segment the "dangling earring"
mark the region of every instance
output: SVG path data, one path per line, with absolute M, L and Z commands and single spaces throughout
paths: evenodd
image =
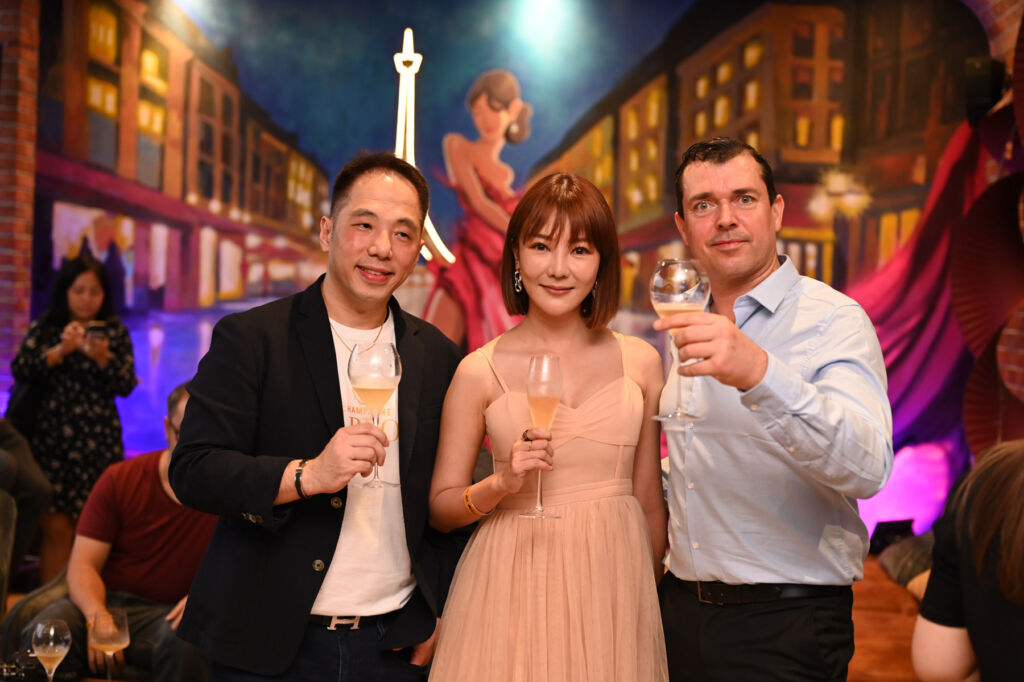
M 598 290 L 598 281 L 595 280 L 595 282 L 592 288 L 592 290 L 591 295 L 596 297 L 596 294 Z
M 508 127 L 507 132 L 508 135 L 513 137 L 519 134 L 519 126 L 517 122 L 513 121 Z
M 513 277 L 514 283 L 514 291 L 517 293 L 522 293 L 523 289 L 522 281 L 520 272 L 519 268 L 515 268 Z

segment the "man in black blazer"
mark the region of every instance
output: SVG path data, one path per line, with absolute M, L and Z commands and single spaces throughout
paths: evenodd
M 417 169 L 387 153 L 359 156 L 340 172 L 332 187 L 331 214 L 320 219 L 320 244 L 328 256 L 327 273 L 302 293 L 221 319 L 189 389 L 191 397 L 170 467 L 171 486 L 184 504 L 222 516 L 190 592 L 179 635 L 201 647 L 214 663 L 215 680 L 296 679 L 422 679 L 433 652 L 435 628 L 463 542 L 459 536 L 441 534 L 428 526 L 428 493 L 436 450 L 443 397 L 460 358 L 459 350 L 433 326 L 402 311 L 392 294 L 416 266 L 428 203 L 427 183 Z M 352 392 L 345 365 L 354 343 L 394 341 L 402 361 L 402 378 L 380 428 L 372 425 Z M 401 484 L 391 489 L 361 488 L 376 461 L 384 479 Z

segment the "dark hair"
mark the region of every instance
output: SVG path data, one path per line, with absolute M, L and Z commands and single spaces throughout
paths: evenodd
M 596 292 L 591 292 L 581 304 L 580 312 L 590 329 L 606 325 L 617 312 L 620 287 L 620 256 L 617 231 L 613 215 L 603 195 L 594 185 L 581 176 L 564 173 L 553 173 L 542 178 L 530 187 L 520 200 L 510 218 L 503 250 L 501 280 L 503 300 L 509 314 L 525 314 L 529 307 L 529 298 L 526 291 L 516 292 L 514 286 L 515 256 L 520 244 L 540 233 L 554 217 L 555 234 L 567 228 L 572 239 L 582 239 L 593 245 L 601 258 L 596 281 Z
M 675 173 L 675 183 L 674 187 L 677 211 L 681 217 L 685 217 L 683 206 L 682 185 L 683 172 L 689 164 L 697 162 L 706 162 L 714 164 L 723 164 L 743 153 L 749 153 L 761 167 L 761 175 L 766 187 L 769 200 L 769 204 L 773 203 L 777 195 L 774 181 L 773 172 L 769 164 L 759 152 L 751 146 L 737 139 L 725 137 L 716 137 L 709 140 L 694 143 L 683 153 L 680 164 Z
M 189 395 L 186 382 L 175 387 L 168 396 L 167 403 L 167 417 L 171 419 L 178 405 L 183 399 Z
M 332 219 L 336 217 L 351 188 L 360 177 L 370 172 L 394 173 L 409 181 L 417 193 L 422 214 L 420 224 L 421 229 L 429 208 L 429 189 L 426 179 L 416 167 L 388 152 L 364 153 L 359 154 L 345 165 L 337 175 L 332 185 L 330 215 Z
M 1024 492 L 1024 440 L 1005 441 L 990 448 L 979 455 L 974 467 L 965 478 L 953 498 L 951 508 L 955 510 L 957 531 L 962 547 L 964 530 L 969 533 L 973 553 L 972 557 L 976 574 L 981 577 L 986 554 L 994 542 L 999 555 L 996 571 L 1001 592 L 1013 603 L 1024 606 Z
M 485 72 L 478 77 L 469 90 L 466 99 L 466 107 L 471 109 L 474 102 L 482 95 L 486 95 L 488 106 L 494 111 L 507 110 L 512 102 L 520 96 L 520 87 L 518 81 L 510 72 L 500 69 L 496 69 Z M 517 144 L 527 139 L 530 134 L 529 121 L 532 115 L 532 107 L 524 102 L 516 119 L 505 132 L 506 141 L 511 144 Z
M 42 317 L 45 323 L 54 327 L 62 328 L 72 320 L 68 302 L 68 291 L 79 276 L 86 272 L 94 272 L 103 290 L 103 300 L 97 315 L 97 320 L 108 321 L 114 318 L 114 311 L 108 274 L 103 264 L 91 256 L 83 254 L 73 259 L 66 260 L 57 273 L 51 295 L 50 306 Z

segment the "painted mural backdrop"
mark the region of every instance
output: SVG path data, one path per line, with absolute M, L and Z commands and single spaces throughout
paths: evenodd
M 863 506 L 868 521 L 907 518 L 927 527 L 968 455 L 961 411 L 968 377 L 984 355 L 988 337 L 969 346 L 956 305 L 950 278 L 954 238 L 974 201 L 1016 169 L 1012 106 L 984 115 L 1001 93 L 983 30 L 971 10 L 954 0 L 903 0 L 807 3 L 735 1 L 728 16 L 712 1 L 628 3 L 514 0 L 420 3 L 224 1 L 43 0 L 41 18 L 32 314 L 45 308 L 53 273 L 62 260 L 86 250 L 106 262 L 117 305 L 132 333 L 141 385 L 120 405 L 129 453 L 162 447 L 161 417 L 167 392 L 193 375 L 217 318 L 308 285 L 325 267 L 314 230 L 328 205 L 332 175 L 358 149 L 395 149 L 398 93 L 396 61 L 406 26 L 415 32 L 415 158 L 432 184 L 431 217 L 442 245 L 400 291 L 404 305 L 422 313 L 468 349 L 478 346 L 514 323 L 501 306 L 496 272 L 507 218 L 528 182 L 554 169 L 582 173 L 604 193 L 617 217 L 623 249 L 623 300 L 615 326 L 664 345 L 652 332 L 646 283 L 657 259 L 682 252 L 673 224 L 672 174 L 680 153 L 693 141 L 715 135 L 739 136 L 772 161 L 787 208 L 778 244 L 802 272 L 848 292 L 863 303 L 878 327 L 889 367 L 898 453 L 892 484 Z M 968 61 L 990 86 L 979 100 L 964 68 Z

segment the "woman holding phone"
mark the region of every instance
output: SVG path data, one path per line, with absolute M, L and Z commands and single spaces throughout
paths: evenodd
M 74 535 L 75 522 L 95 481 L 109 464 L 123 459 L 122 429 L 114 395 L 128 396 L 136 385 L 132 344 L 127 330 L 114 314 L 105 266 L 88 255 L 66 261 L 57 274 L 49 308 L 32 323 L 11 365 L 15 382 L 42 386 L 42 398 L 35 427 L 29 438 L 33 454 L 54 486 L 53 507 L 42 519 L 43 539 L 40 554 L 40 579 L 44 584 L 57 575 L 67 562 Z

